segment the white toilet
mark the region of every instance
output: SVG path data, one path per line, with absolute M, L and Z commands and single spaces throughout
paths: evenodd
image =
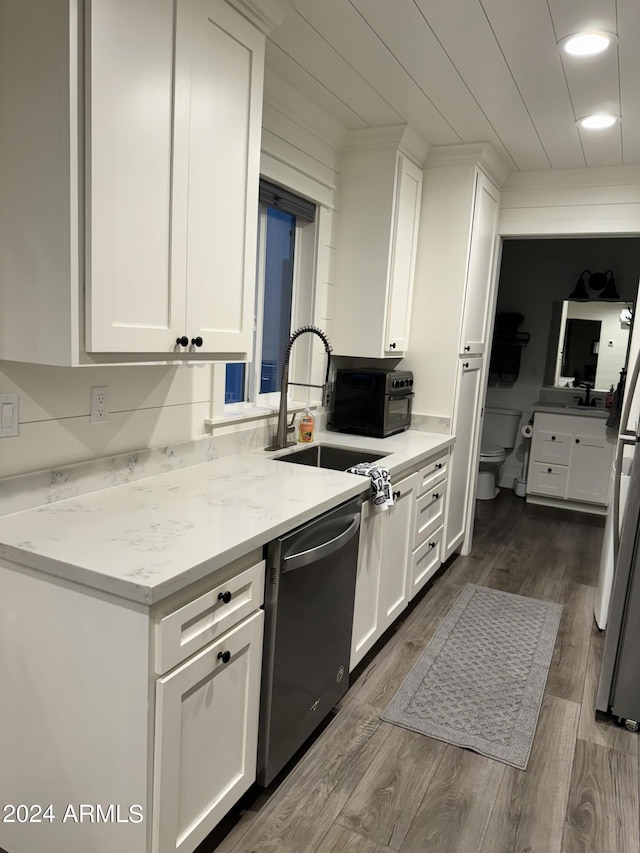
M 506 451 L 514 448 L 522 411 L 514 409 L 499 408 L 485 407 L 481 445 L 479 471 L 477 485 L 476 498 L 480 500 L 492 500 L 498 495 L 499 490 L 496 486 L 496 476 L 506 457 Z

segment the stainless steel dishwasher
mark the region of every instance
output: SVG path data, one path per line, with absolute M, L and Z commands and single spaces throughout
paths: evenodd
M 267 570 L 265 600 L 265 629 L 258 752 L 258 783 L 267 786 L 331 710 L 348 688 L 350 655 L 361 508 L 362 500 L 358 498 L 345 503 L 270 543 L 267 547 Z

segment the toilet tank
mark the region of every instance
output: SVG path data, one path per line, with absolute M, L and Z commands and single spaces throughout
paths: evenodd
M 482 442 L 498 445 L 507 449 L 514 448 L 519 425 L 522 414 L 521 410 L 493 407 L 485 407 L 482 437 Z

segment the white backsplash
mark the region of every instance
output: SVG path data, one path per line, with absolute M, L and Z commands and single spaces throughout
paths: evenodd
M 223 427 L 211 436 L 156 448 L 141 450 L 17 476 L 0 479 L 0 516 L 92 492 L 189 466 L 195 465 L 266 446 L 272 438 L 277 420 L 273 418 L 266 421 L 252 422 L 246 426 Z

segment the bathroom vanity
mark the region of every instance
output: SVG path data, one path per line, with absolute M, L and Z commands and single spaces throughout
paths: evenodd
M 610 475 L 617 431 L 605 427 L 609 411 L 604 409 L 546 404 L 541 402 L 533 405 L 534 417 L 527 480 L 527 502 L 553 506 L 601 515 L 606 514 L 609 497 Z

